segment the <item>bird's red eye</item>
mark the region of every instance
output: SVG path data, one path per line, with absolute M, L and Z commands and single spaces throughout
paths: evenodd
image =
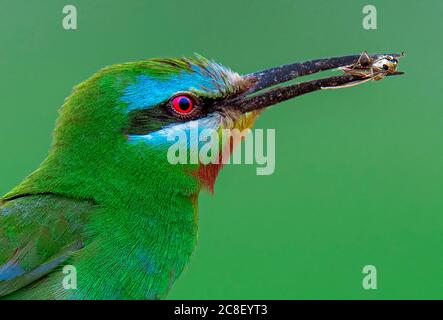
M 190 114 L 193 110 L 194 106 L 193 102 L 189 97 L 182 95 L 174 98 L 173 98 L 172 102 L 172 106 L 174 110 L 175 111 L 179 114 L 182 115 L 186 115 Z

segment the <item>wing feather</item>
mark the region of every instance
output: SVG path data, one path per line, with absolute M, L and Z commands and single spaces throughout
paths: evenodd
M 83 228 L 88 215 L 94 210 L 95 205 L 92 201 L 72 199 L 56 195 L 45 194 L 43 195 L 31 195 L 0 202 L 0 297 L 9 294 L 33 282 L 54 270 L 69 258 L 71 254 L 83 247 Z

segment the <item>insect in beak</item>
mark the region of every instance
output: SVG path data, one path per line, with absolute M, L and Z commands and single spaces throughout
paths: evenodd
M 382 79 L 386 76 L 401 75 L 405 73 L 397 71 L 398 59 L 404 56 L 404 52 L 399 55 L 398 54 L 392 55 L 387 54 L 378 56 L 378 57 L 371 56 L 365 51 L 360 56 L 356 63 L 338 68 L 346 75 L 351 75 L 360 77 L 364 80 L 346 84 L 338 87 L 328 87 L 324 89 L 334 89 L 354 86 L 372 80 L 377 81 Z
M 360 55 L 356 55 L 337 57 L 333 57 L 294 63 L 276 67 L 242 76 L 254 83 L 248 91 L 241 95 L 223 102 L 215 108 L 236 110 L 244 113 L 258 109 L 262 109 L 286 100 L 308 93 L 323 89 L 334 89 L 354 86 L 372 80 L 380 80 L 386 76 L 399 75 L 404 73 L 396 71 L 398 63 L 397 59 L 403 56 L 403 54 L 380 54 L 370 55 L 366 52 Z M 344 72 L 344 75 L 318 79 L 295 84 L 283 85 L 287 82 L 302 76 L 309 75 L 319 72 L 333 69 L 338 69 Z

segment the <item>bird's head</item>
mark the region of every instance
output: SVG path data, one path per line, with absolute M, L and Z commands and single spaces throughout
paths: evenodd
M 46 176 L 56 176 L 62 170 L 64 178 L 53 178 L 67 190 L 76 187 L 80 176 L 86 193 L 90 185 L 101 184 L 100 188 L 117 193 L 129 185 L 136 186 L 146 185 L 160 189 L 174 187 L 187 194 L 195 194 L 203 186 L 211 188 L 222 164 L 203 163 L 171 164 L 168 158 L 170 147 L 178 141 L 170 136 L 180 136 L 181 132 L 190 140 L 191 129 L 197 127 L 199 131 L 208 129 L 220 134 L 223 129 L 245 129 L 251 127 L 258 114 L 267 107 L 302 94 L 329 87 L 363 80 L 355 76 L 346 75 L 277 87 L 273 86 L 301 76 L 354 63 L 360 56 L 351 56 L 322 59 L 286 65 L 242 76 L 223 66 L 200 56 L 175 59 L 157 59 L 114 65 L 100 71 L 76 87 L 61 109 L 51 153 L 40 170 L 46 169 Z M 191 149 L 189 140 L 183 140 L 180 148 Z M 226 146 L 220 145 L 219 152 L 225 152 Z M 219 144 L 222 139 L 213 142 Z M 188 156 L 194 151 L 189 150 Z
M 126 167 L 127 177 L 135 175 L 163 182 L 173 178 L 176 184 L 183 180 L 190 180 L 200 186 L 212 187 L 221 164 L 199 163 L 169 163 L 168 154 L 172 145 L 178 146 L 190 159 L 193 152 L 190 141 L 193 130 L 200 133 L 206 129 L 221 135 L 222 129 L 236 128 L 240 130 L 251 127 L 260 110 L 253 110 L 244 113 L 238 108 L 229 108 L 225 102 L 242 96 L 255 85 L 255 79 L 242 76 L 223 66 L 199 56 L 189 58 L 169 59 L 156 59 L 110 66 L 98 72 L 89 79 L 76 87 L 62 108 L 55 135 L 54 152 L 72 155 L 79 165 L 104 172 L 117 166 L 121 168 Z

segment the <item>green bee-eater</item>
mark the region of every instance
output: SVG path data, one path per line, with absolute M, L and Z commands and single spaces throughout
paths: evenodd
M 0 200 L 0 296 L 10 299 L 153 299 L 164 298 L 185 267 L 196 245 L 198 224 L 198 195 L 203 188 L 212 189 L 222 163 L 171 164 L 167 155 L 171 143 L 168 134 L 175 130 L 188 130 L 192 125 L 217 130 L 250 128 L 258 114 L 267 107 L 302 94 L 322 89 L 358 83 L 367 79 L 351 74 L 274 87 L 297 77 L 321 71 L 355 64 L 360 55 L 355 55 L 295 63 L 242 76 L 221 65 L 198 56 L 178 59 L 157 59 L 113 65 L 100 71 L 76 87 L 61 108 L 49 154 L 38 169 Z M 64 266 L 72 266 L 76 269 L 77 288 L 65 288 L 63 270 Z

